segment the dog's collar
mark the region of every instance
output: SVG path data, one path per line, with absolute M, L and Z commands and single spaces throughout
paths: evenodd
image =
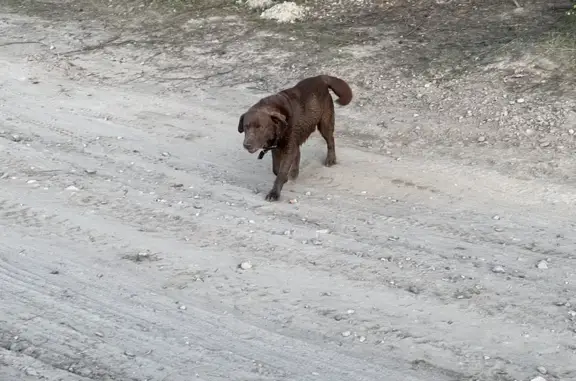
M 259 152 L 258 158 L 259 160 L 263 158 L 267 152 L 273 149 L 277 148 L 277 145 L 273 145 L 275 146 L 264 147 L 260 153 Z

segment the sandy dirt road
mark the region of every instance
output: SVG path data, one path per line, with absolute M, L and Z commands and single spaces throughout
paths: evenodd
M 238 114 L 263 94 L 239 88 L 195 89 L 187 95 L 168 91 L 152 82 L 111 86 L 70 74 L 52 63 L 29 58 L 46 48 L 32 44 L 3 46 L 0 55 L 0 380 L 326 380 L 415 381 L 530 380 L 542 373 L 546 380 L 576 380 L 575 334 L 576 306 L 574 187 L 535 180 L 513 180 L 495 172 L 449 162 L 402 156 L 400 160 L 357 149 L 343 136 L 337 140 L 338 166 L 323 168 L 324 142 L 317 135 L 304 146 L 300 179 L 285 186 L 280 202 L 270 204 L 262 199 L 272 183 L 270 156 L 261 161 L 243 151 L 236 129 Z M 337 130 L 361 124 L 352 106 L 337 109 Z M 22 26 L 36 21 L 5 13 L 3 23 Z M 7 28 L 2 38 L 16 38 L 15 29 Z M 106 68 L 107 61 L 92 60 L 92 67 Z M 248 260 L 253 267 L 241 270 L 237 266 Z

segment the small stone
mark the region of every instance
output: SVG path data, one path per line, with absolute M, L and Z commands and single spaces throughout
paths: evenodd
M 20 142 L 22 141 L 22 137 L 20 135 L 16 134 L 12 135 L 11 136 L 11 140 L 14 142 Z
M 524 103 L 525 101 L 525 99 L 521 98 L 520 98 L 516 100 L 516 103 Z
M 547 369 L 546 368 L 542 366 L 539 366 L 536 368 L 538 372 L 544 375 L 548 374 L 547 373 Z
M 244 262 L 243 262 L 239 265 L 240 269 L 244 270 L 248 270 L 252 268 L 253 266 L 250 261 L 246 261 Z
M 135 354 L 131 352 L 127 351 L 125 351 L 124 354 L 128 357 L 135 357 Z
M 311 196 L 311 192 L 310 191 L 306 191 L 308 192 L 305 192 L 306 197 L 307 196 Z
M 290 204 L 294 204 L 298 203 L 298 200 L 296 199 L 290 199 L 289 202 Z
M 340 334 L 344 337 L 348 337 L 351 336 L 351 332 L 349 331 L 345 331 Z
M 162 152 L 161 155 L 165 157 L 167 157 L 171 156 L 170 153 L 166 152 Z
M 505 267 L 499 266 L 495 266 L 492 268 L 492 272 L 497 273 L 504 273 L 507 271 L 503 268 Z
M 366 337 L 364 336 L 360 336 L 358 340 L 361 342 L 365 342 L 366 341 Z
M 478 137 L 477 141 L 480 142 L 484 142 L 486 141 L 486 137 L 482 136 Z
M 85 169 L 85 173 L 89 175 L 93 175 L 97 173 L 98 172 L 94 169 Z
M 417 295 L 418 294 L 421 292 L 419 288 L 413 285 L 412 285 L 408 287 L 408 291 L 412 293 Z
M 347 309 L 347 314 L 354 314 L 355 312 L 355 310 L 353 309 L 349 309 L 348 311 Z
M 99 337 L 104 337 L 104 334 L 100 332 L 95 332 L 94 334 Z
M 37 182 L 37 180 L 35 180 L 31 179 L 33 180 L 29 180 L 28 179 L 27 184 L 33 184 Z
M 329 232 L 329 230 L 327 229 L 320 229 L 322 230 L 317 230 L 316 233 L 319 234 L 328 234 Z
M 184 305 L 182 305 L 178 308 L 181 310 L 185 310 L 188 308 Z
M 495 220 L 500 220 L 500 216 L 499 215 L 495 215 L 491 218 Z
M 538 262 L 536 266 L 539 269 L 548 269 L 548 264 L 546 260 L 542 260 Z
M 38 376 L 38 372 L 35 370 L 31 368 L 26 368 L 25 372 L 26 374 L 26 375 L 34 377 Z
M 80 191 L 78 190 L 80 189 L 75 186 L 72 185 L 68 187 L 67 186 L 66 190 L 71 191 Z
M 538 376 L 536 377 L 530 380 L 533 381 L 547 381 L 546 379 L 540 376 Z

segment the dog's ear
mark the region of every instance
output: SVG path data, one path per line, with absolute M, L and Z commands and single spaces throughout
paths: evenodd
M 285 115 L 281 114 L 277 112 L 272 112 L 271 111 L 270 116 L 272 120 L 275 124 L 285 128 L 287 125 L 286 119 Z
M 242 114 L 239 119 L 238 127 L 238 131 L 239 133 L 243 133 L 244 132 L 244 128 L 243 124 L 244 120 L 244 114 Z

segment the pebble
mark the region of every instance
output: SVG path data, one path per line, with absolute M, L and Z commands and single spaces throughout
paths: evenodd
M 348 311 L 347 309 L 347 314 L 354 314 L 355 312 L 355 310 L 353 309 L 349 309 Z
M 344 337 L 348 337 L 351 336 L 351 332 L 349 331 L 345 331 L 340 334 Z
M 71 191 L 77 191 L 80 189 L 75 186 L 72 185 L 68 187 L 67 186 L 66 190 Z
M 26 375 L 34 377 L 38 376 L 38 372 L 35 370 L 31 368 L 26 368 L 25 372 L 26 374 Z
M 11 140 L 15 142 L 19 142 L 22 141 L 22 137 L 19 135 L 15 134 L 11 136 Z
M 505 267 L 499 266 L 495 266 L 492 268 L 492 272 L 497 273 L 504 273 L 507 271 L 503 268 Z
M 543 260 L 542 260 L 538 262 L 536 266 L 539 269 L 548 269 L 548 265 L 547 261 Z
M 516 103 L 524 103 L 525 101 L 525 99 L 521 98 L 520 98 L 516 100 Z
M 298 200 L 296 199 L 290 199 L 289 202 L 290 204 L 294 204 L 298 203 Z
M 181 310 L 185 310 L 188 308 L 184 305 L 182 305 L 178 308 Z
M 538 376 L 536 377 L 530 380 L 533 381 L 547 381 L 546 379 L 540 376 Z
M 360 336 L 358 340 L 361 342 L 365 342 L 366 341 L 366 337 L 364 336 Z
M 147 252 L 140 252 L 137 254 L 138 260 L 144 259 L 142 258 L 147 258 L 149 257 L 149 253 Z
M 478 137 L 477 141 L 480 142 L 484 142 L 486 141 L 486 137 L 482 136 Z
M 243 270 L 248 270 L 252 268 L 253 267 L 250 261 L 244 261 L 246 262 L 242 262 L 239 267 Z
M 37 182 L 37 180 L 29 180 L 28 179 L 27 184 L 33 184 Z
M 307 196 L 311 196 L 311 192 L 310 191 L 306 191 L 308 192 L 305 192 L 306 197 Z
M 493 218 L 493 220 L 500 220 L 500 216 L 499 215 L 495 215 L 491 218 Z
M 421 292 L 419 288 L 413 285 L 412 285 L 408 287 L 408 291 L 414 294 L 420 294 L 420 292 Z
M 93 169 L 85 169 L 85 173 L 89 175 L 93 175 L 97 173 L 97 171 Z
M 539 366 L 536 368 L 538 372 L 544 375 L 548 374 L 547 373 L 547 369 L 546 368 L 542 366 Z

